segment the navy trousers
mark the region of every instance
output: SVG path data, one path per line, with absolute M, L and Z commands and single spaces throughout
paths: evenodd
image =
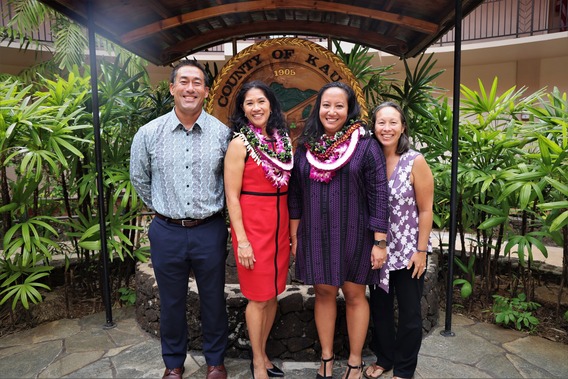
M 225 281 L 225 263 L 227 255 L 227 241 L 228 233 L 224 218 L 219 216 L 203 224 L 190 228 L 169 223 L 156 217 L 152 222 L 149 229 L 149 235 L 151 250 L 151 258 L 160 296 L 160 332 L 163 360 L 167 368 L 183 367 L 187 355 L 188 333 L 186 309 L 189 275 L 193 271 L 200 296 L 200 306 L 203 341 L 203 351 L 207 364 L 213 366 L 223 364 L 228 341 L 228 320 L 224 293 Z
M 387 370 L 394 367 L 393 376 L 408 378 L 413 377 L 416 367 L 422 339 L 422 328 L 421 305 L 425 273 L 418 280 L 411 277 L 413 271 L 405 268 L 390 272 L 389 287 L 389 294 L 377 286 L 371 286 L 370 293 L 370 304 L 373 326 L 371 347 L 377 358 L 377 364 Z M 398 306 L 398 321 L 395 326 L 394 311 L 394 299 L 396 295 Z

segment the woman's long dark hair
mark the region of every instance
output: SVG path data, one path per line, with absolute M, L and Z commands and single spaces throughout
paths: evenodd
M 246 94 L 251 89 L 256 88 L 260 89 L 264 94 L 270 103 L 271 111 L 266 127 L 266 131 L 269 136 L 273 134 L 274 130 L 278 130 L 281 135 L 288 135 L 288 127 L 282 111 L 281 105 L 274 92 L 270 87 L 263 82 L 258 80 L 254 80 L 243 85 L 240 89 L 233 104 L 233 108 L 232 113 L 229 118 L 229 125 L 232 131 L 237 132 L 244 126 L 248 124 L 249 122 L 244 113 L 243 106 Z
M 379 111 L 384 108 L 391 107 L 395 109 L 400 115 L 402 125 L 404 126 L 404 130 L 399 139 L 397 146 L 396 153 L 402 155 L 410 149 L 410 144 L 408 126 L 405 115 L 401 107 L 396 103 L 387 101 L 380 104 L 373 110 L 371 122 L 372 132 L 373 137 L 378 140 L 375 135 L 375 128 L 376 116 Z M 379 140 L 379 144 L 382 146 Z
M 360 117 L 361 107 L 357 100 L 355 93 L 351 87 L 342 82 L 331 82 L 324 85 L 319 91 L 313 108 L 306 121 L 302 135 L 298 138 L 298 146 L 302 146 L 306 142 L 312 138 L 319 138 L 325 131 L 325 130 L 319 116 L 320 109 L 323 93 L 330 88 L 339 88 L 345 91 L 347 95 L 348 102 L 347 106 L 348 110 L 347 122 L 358 120 Z

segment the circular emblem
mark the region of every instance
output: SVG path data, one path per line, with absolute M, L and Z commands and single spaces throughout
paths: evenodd
M 224 66 L 212 85 L 209 98 L 205 109 L 226 124 L 234 104 L 234 99 L 240 88 L 244 83 L 254 80 L 261 80 L 272 88 L 280 102 L 290 129 L 290 135 L 293 141 L 301 134 L 306 119 L 314 105 L 317 93 L 324 84 L 335 81 L 340 81 L 344 82 L 352 87 L 362 108 L 362 117 L 367 117 L 367 112 L 363 94 L 359 84 L 353 74 L 340 58 L 328 50 L 315 43 L 300 38 L 278 38 L 264 41 L 250 46 L 231 58 Z

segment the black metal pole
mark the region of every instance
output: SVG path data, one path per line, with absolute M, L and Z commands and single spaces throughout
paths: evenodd
M 457 224 L 458 215 L 456 210 L 457 206 L 457 184 L 458 160 L 459 112 L 460 103 L 461 47 L 462 8 L 461 0 L 455 0 L 455 26 L 454 59 L 454 77 L 453 100 L 452 146 L 451 184 L 450 207 L 450 230 L 449 241 L 448 264 L 448 272 L 446 298 L 445 329 L 440 333 L 444 336 L 454 336 L 455 334 L 451 330 L 451 324 L 453 297 L 453 273 Z
M 91 75 L 92 106 L 93 110 L 93 120 L 95 147 L 95 156 L 97 176 L 98 207 L 101 247 L 102 276 L 103 298 L 106 314 L 106 323 L 103 327 L 110 328 L 115 326 L 112 317 L 112 311 L 109 280 L 108 257 L 106 227 L 106 221 L 104 195 L 103 177 L 100 129 L 97 73 L 96 46 L 95 37 L 93 0 L 88 0 L 88 28 L 89 48 Z

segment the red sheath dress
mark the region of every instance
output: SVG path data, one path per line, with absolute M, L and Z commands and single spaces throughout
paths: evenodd
M 289 265 L 290 250 L 289 235 L 289 216 L 287 203 L 288 191 L 288 185 L 278 188 L 274 187 L 265 176 L 263 169 L 249 156 L 245 163 L 240 200 L 244 228 L 248 239 L 252 246 L 256 261 L 252 270 L 247 269 L 238 262 L 238 242 L 233 231 L 231 232 L 241 291 L 247 299 L 257 301 L 267 301 L 282 293 L 285 289 Z

